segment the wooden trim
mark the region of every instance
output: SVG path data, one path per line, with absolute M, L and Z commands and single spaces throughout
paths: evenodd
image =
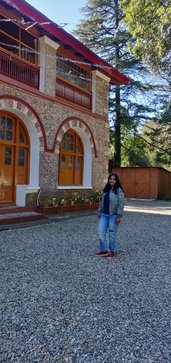
M 76 89 L 80 90 L 85 93 L 89 95 L 93 94 L 92 93 L 92 92 L 85 89 L 80 86 L 75 84 L 71 82 L 66 78 L 63 78 L 59 75 L 57 75 L 56 80 L 57 82 L 59 78 L 59 81 L 62 81 L 62 83 L 66 83 L 67 85 L 71 86 Z
M 8 76 L 12 79 L 16 80 L 21 83 L 29 85 L 31 87 L 38 89 L 39 87 L 39 79 L 40 73 L 38 68 L 34 67 L 32 63 L 24 64 L 26 63 L 22 61 L 22 59 L 18 57 L 14 57 L 12 53 L 11 54 L 4 52 L 1 47 L 0 52 L 0 73 L 4 75 L 4 76 Z
M 86 92 L 83 88 L 77 88 L 77 86 L 71 83 L 70 83 L 58 78 L 57 82 L 56 83 L 56 95 L 76 104 L 87 109 L 91 109 L 92 101 L 92 97 L 90 92 Z M 85 97 L 86 97 L 87 103 L 82 99 Z M 61 87 L 63 92 L 60 92 L 60 87 Z M 67 95 L 68 90 L 70 93 L 70 95 Z M 79 95 L 80 99 L 76 99 Z
M 29 66 L 34 68 L 38 70 L 40 70 L 40 67 L 28 61 L 23 58 L 22 58 L 11 52 L 7 50 L 1 46 L 0 45 L 0 50 L 2 51 L 11 57 L 15 58 L 21 62 L 27 64 L 25 65 L 29 65 Z

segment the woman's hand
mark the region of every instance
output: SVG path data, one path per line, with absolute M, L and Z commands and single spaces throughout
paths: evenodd
M 121 222 L 122 218 L 122 216 L 116 216 L 116 218 L 115 223 L 118 224 Z

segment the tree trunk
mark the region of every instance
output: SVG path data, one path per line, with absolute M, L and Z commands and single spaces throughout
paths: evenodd
M 115 124 L 115 153 L 114 158 L 115 162 L 115 166 L 119 167 L 121 164 L 121 121 L 120 102 L 121 102 L 120 97 L 120 85 L 116 86 L 115 95 L 116 95 L 115 99 L 116 105 Z M 119 9 L 118 0 L 115 0 L 116 24 L 116 31 L 119 27 Z M 116 63 L 116 67 L 118 67 L 119 63 L 120 56 L 119 45 L 116 45 L 115 55 Z
M 115 93 L 116 95 L 116 106 L 115 123 L 115 153 L 114 158 L 115 162 L 115 166 L 119 167 L 121 164 L 121 121 L 120 123 L 121 119 L 120 104 L 120 87 L 118 86 L 117 85 Z

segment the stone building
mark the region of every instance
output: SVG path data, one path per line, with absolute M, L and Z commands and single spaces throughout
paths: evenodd
M 24 206 L 34 202 L 40 192 L 44 194 L 54 194 L 61 190 L 82 190 L 99 189 L 104 185 L 108 172 L 109 147 L 108 98 L 109 84 L 127 84 L 130 80 L 91 51 L 76 39 L 33 7 L 23 0 L 1 0 L 0 7 L 0 144 L 0 205 L 13 205 Z

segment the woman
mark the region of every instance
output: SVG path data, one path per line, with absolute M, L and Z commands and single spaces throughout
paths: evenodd
M 103 190 L 98 210 L 99 220 L 98 230 L 100 245 L 100 252 L 97 253 L 96 256 L 106 256 L 109 260 L 116 256 L 116 236 L 117 228 L 122 219 L 122 215 L 124 207 L 124 192 L 118 177 L 115 173 L 111 173 L 108 178 L 108 181 Z M 109 229 L 109 251 L 108 253 L 106 242 L 106 236 Z

